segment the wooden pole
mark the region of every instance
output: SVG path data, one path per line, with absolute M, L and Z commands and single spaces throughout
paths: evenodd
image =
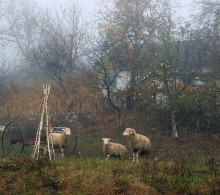
M 51 160 L 51 154 L 49 140 L 49 127 L 50 129 L 49 124 L 49 116 L 48 112 L 47 101 L 45 103 L 46 121 L 46 128 L 47 144 L 47 148 L 50 160 Z M 48 98 L 50 90 L 50 85 L 46 85 L 46 87 L 44 89 L 44 93 L 46 97 L 46 100 L 48 100 Z
M 50 84 L 46 84 L 45 87 L 43 84 L 44 99 L 43 108 L 42 110 L 40 123 L 37 132 L 36 137 L 34 150 L 33 154 L 33 158 L 39 159 L 39 152 L 41 140 L 41 134 L 43 126 L 44 118 L 45 113 L 46 115 L 46 130 L 47 144 L 47 148 L 49 155 L 50 161 L 51 159 L 51 154 L 49 140 L 49 127 L 50 129 L 49 121 L 49 117 L 47 104 L 50 90 Z
M 39 155 L 40 141 L 41 133 L 43 125 L 43 121 L 45 109 L 44 105 L 42 111 L 41 115 L 41 119 L 37 132 L 35 141 L 35 145 L 34 149 L 33 158 L 34 158 L 38 159 Z

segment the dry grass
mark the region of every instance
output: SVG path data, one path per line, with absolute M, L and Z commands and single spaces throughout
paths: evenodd
M 128 161 L 111 160 L 107 161 L 99 158 L 81 158 L 69 157 L 67 158 L 60 158 L 50 162 L 45 159 L 41 159 L 38 161 L 31 160 L 30 158 L 18 158 L 1 160 L 0 165 L 0 177 L 1 181 L 0 186 L 0 194 L 95 194 L 107 194 L 111 195 L 116 194 L 147 194 L 151 195 L 164 194 L 170 195 L 185 194 L 220 194 L 220 179 L 219 175 L 220 171 L 219 167 L 214 170 L 208 164 L 203 166 L 199 165 L 193 165 L 190 163 L 181 159 L 175 159 L 171 162 L 169 164 L 165 162 L 152 160 L 143 162 L 137 165 L 133 164 L 130 160 Z
M 66 87 L 69 92 L 65 94 L 61 89 L 61 88 L 56 85 L 52 85 L 50 93 L 48 102 L 49 112 L 53 115 L 59 115 L 68 112 L 68 109 L 71 109 L 76 112 L 97 112 L 103 109 L 103 101 L 99 91 L 92 90 L 86 86 L 78 86 L 75 90 L 70 90 L 67 85 Z M 11 88 L 11 93 L 9 97 L 4 100 L 0 102 L 0 117 L 6 116 L 5 117 L 13 118 L 17 116 L 37 116 L 41 113 L 44 95 L 43 92 L 43 83 L 34 83 L 27 84 L 15 83 Z M 71 83 L 68 84 L 71 85 Z

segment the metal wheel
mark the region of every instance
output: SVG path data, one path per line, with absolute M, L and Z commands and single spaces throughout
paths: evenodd
M 21 127 L 17 124 L 13 122 L 9 122 L 5 127 L 4 132 L 3 130 L 2 141 L 2 150 L 3 154 L 9 155 L 10 154 L 20 154 L 23 152 L 24 148 L 24 139 L 22 134 Z
M 71 135 L 68 141 L 67 152 L 68 155 L 70 155 L 74 153 L 75 152 L 77 152 L 77 140 L 78 142 L 77 138 L 77 134 L 76 129 L 75 131 L 72 127 L 71 129 Z M 67 122 L 59 122 L 61 123 L 57 123 L 54 127 L 68 127 L 71 125 L 67 124 L 65 123 Z

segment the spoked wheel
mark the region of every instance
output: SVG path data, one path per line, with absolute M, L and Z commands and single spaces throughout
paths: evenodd
M 23 152 L 24 148 L 24 139 L 22 134 L 21 127 L 17 124 L 13 122 L 9 122 L 6 126 L 3 132 L 2 139 L 2 150 L 3 154 L 9 155 L 10 154 L 20 154 Z
M 70 155 L 75 153 L 73 152 L 77 152 L 77 140 L 78 142 L 77 137 L 77 135 L 76 130 L 71 129 L 71 133 L 70 137 L 68 141 L 67 150 L 67 154 Z M 69 127 L 69 125 L 64 122 L 59 122 L 61 123 L 56 124 L 53 128 L 65 127 Z

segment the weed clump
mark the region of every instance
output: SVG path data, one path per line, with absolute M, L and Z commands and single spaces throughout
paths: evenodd
M 114 180 L 114 188 L 115 194 L 119 194 L 122 193 L 126 194 L 127 192 L 130 188 L 131 187 L 130 184 L 126 178 L 120 177 L 116 177 Z

